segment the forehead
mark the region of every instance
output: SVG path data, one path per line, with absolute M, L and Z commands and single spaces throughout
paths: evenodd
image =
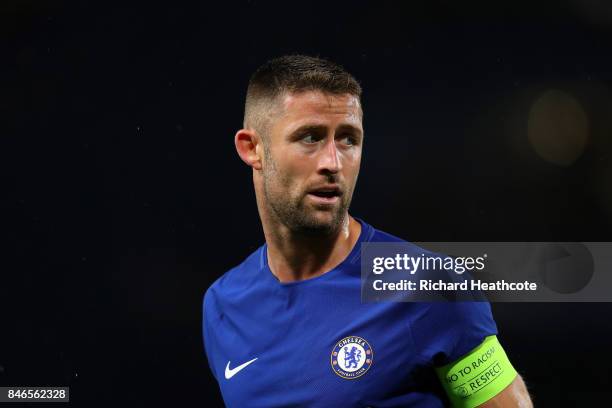
M 305 91 L 297 93 L 289 93 L 285 94 L 280 97 L 281 113 L 279 117 L 279 122 L 293 122 L 297 125 L 308 122 L 328 122 L 330 121 L 349 124 L 361 128 L 362 113 L 359 99 L 355 96 L 350 94 L 331 94 L 320 91 Z

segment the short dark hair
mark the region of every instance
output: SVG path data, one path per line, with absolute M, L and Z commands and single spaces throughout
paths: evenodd
M 362 90 L 357 80 L 340 65 L 322 58 L 303 55 L 286 55 L 269 60 L 257 69 L 251 77 L 248 85 L 245 106 L 245 114 L 244 121 L 245 127 L 249 124 L 258 128 L 261 124 L 255 111 L 257 106 L 262 102 L 267 102 L 269 106 L 280 95 L 286 92 L 297 92 L 317 90 L 333 94 L 350 94 L 360 98 Z

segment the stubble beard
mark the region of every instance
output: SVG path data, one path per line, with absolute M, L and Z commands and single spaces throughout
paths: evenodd
M 332 211 L 332 218 L 328 221 L 322 220 L 316 217 L 316 212 L 320 211 L 306 205 L 306 192 L 300 192 L 292 194 L 290 190 L 291 179 L 278 171 L 273 159 L 267 153 L 267 165 L 263 170 L 263 189 L 266 205 L 270 211 L 270 215 L 294 233 L 310 236 L 327 236 L 338 232 L 345 222 L 352 195 L 352 190 L 345 190 L 337 207 L 326 211 Z M 336 180 L 327 180 L 331 183 Z

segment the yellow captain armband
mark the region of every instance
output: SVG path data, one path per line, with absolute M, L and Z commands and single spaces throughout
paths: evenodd
M 506 354 L 495 336 L 488 336 L 481 345 L 477 347 L 461 358 L 442 367 L 435 369 L 451 401 L 452 405 L 456 407 L 469 408 L 475 407 L 491 399 L 509 385 L 516 378 L 517 373 L 511 364 Z

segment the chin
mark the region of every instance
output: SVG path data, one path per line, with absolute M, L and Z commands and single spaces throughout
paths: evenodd
M 337 231 L 340 227 L 342 223 L 340 218 L 331 213 L 328 212 L 323 214 L 312 214 L 303 218 L 299 224 L 299 232 L 316 235 L 328 235 Z

